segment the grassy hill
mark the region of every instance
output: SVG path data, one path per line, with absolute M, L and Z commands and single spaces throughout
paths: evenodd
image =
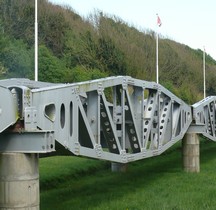
M 99 78 L 111 75 L 130 75 L 133 77 L 145 80 L 155 81 L 155 32 L 147 30 L 139 31 L 134 26 L 129 26 L 126 22 L 115 16 L 104 14 L 99 11 L 92 14 L 87 18 L 83 19 L 70 8 L 53 5 L 46 0 L 39 0 L 39 80 L 43 81 L 58 82 L 73 82 Z M 33 79 L 34 71 L 34 0 L 29 0 L 9 1 L 0 0 L 0 78 L 17 77 L 24 77 Z M 160 83 L 169 89 L 188 103 L 194 103 L 202 98 L 202 51 L 192 49 L 189 47 L 168 39 L 160 37 L 159 42 L 159 55 Z M 216 95 L 215 81 L 216 75 L 216 62 L 208 55 L 206 56 L 207 86 L 207 95 Z

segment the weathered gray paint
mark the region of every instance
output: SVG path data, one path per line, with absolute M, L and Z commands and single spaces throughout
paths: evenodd
M 108 160 L 114 162 L 125 163 L 161 154 L 175 143 L 183 138 L 192 121 L 192 116 L 191 107 L 186 104 L 162 86 L 153 82 L 144 81 L 125 76 L 119 76 L 71 84 L 54 84 L 37 82 L 24 79 L 4 80 L 0 82 L 1 86 L 10 90 L 15 102 L 14 103 L 18 113 L 19 120 L 23 120 L 23 124 L 22 132 L 29 132 L 37 139 L 38 129 L 48 134 L 52 133 L 52 137 L 75 155 L 80 155 L 100 159 Z M 23 151 L 17 146 L 17 152 L 32 152 L 33 148 L 41 148 L 43 143 L 47 141 L 46 137 L 43 141 L 38 139 L 31 143 L 32 147 L 23 147 Z M 7 148 L 3 142 L 5 151 L 9 151 L 11 147 Z M 38 153 L 45 151 L 37 149 Z M 20 130 L 18 130 L 17 136 L 20 135 Z M 0 141 L 5 138 L 0 136 Z M 12 151 L 16 151 L 15 145 Z M 46 152 L 53 151 L 48 149 Z M 12 120 L 11 124 L 15 124 Z

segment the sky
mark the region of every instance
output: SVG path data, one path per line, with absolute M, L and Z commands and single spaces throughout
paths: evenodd
M 152 30 L 157 31 L 164 37 L 168 38 L 180 43 L 190 46 L 191 48 L 203 50 L 205 48 L 206 53 L 213 57 L 216 61 L 216 1 L 214 0 L 48 0 L 52 3 L 62 5 L 70 5 L 76 13 L 85 18 L 96 10 L 100 10 L 107 14 L 117 16 L 129 24 L 134 26 L 138 29 L 142 30 Z M 157 18 L 156 14 L 158 14 L 162 23 L 161 27 L 157 27 Z

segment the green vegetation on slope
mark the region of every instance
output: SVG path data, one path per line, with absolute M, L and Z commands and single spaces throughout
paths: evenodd
M 148 210 L 177 209 L 181 210 L 186 209 L 195 210 L 210 209 L 214 210 L 216 205 L 215 196 L 216 185 L 214 186 L 216 169 L 213 167 L 216 163 L 215 148 L 216 146 L 214 142 L 206 142 L 206 140 L 201 142 L 201 173 L 183 173 L 181 166 L 181 149 L 179 144 L 169 150 L 159 157 L 151 158 L 129 164 L 127 173 L 112 173 L 110 169 L 110 163 L 95 160 L 73 157 L 55 157 L 40 159 L 41 201 L 41 209 L 45 210 L 52 209 L 62 209 L 69 210 L 73 209 L 106 210 L 114 209 L 123 210 Z
M 155 33 L 149 30 L 143 31 L 139 31 L 134 27 L 129 25 L 119 18 L 97 11 L 84 20 L 74 12 L 72 8 L 68 7 L 63 8 L 59 6 L 53 5 L 46 0 L 39 0 L 39 80 L 43 81 L 58 82 L 73 82 L 99 78 L 111 75 L 127 75 L 144 80 L 155 81 Z M 33 79 L 34 69 L 34 0 L 29 0 L 9 1 L 0 0 L 0 78 L 17 77 L 24 77 Z M 191 104 L 196 102 L 202 98 L 202 89 L 203 85 L 202 76 L 202 51 L 192 49 L 187 46 L 165 38 L 160 36 L 159 43 L 159 57 L 160 83 L 169 89 L 182 99 Z M 207 95 L 216 95 L 216 90 L 215 82 L 216 74 L 216 62 L 208 55 L 206 56 L 207 86 Z

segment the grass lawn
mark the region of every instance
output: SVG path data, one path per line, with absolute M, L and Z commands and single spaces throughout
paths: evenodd
M 52 157 L 40 159 L 40 174 L 41 196 L 41 209 L 44 210 L 48 209 L 53 210 L 108 210 L 143 210 L 182 209 L 187 210 L 196 209 L 216 209 L 216 143 L 207 141 L 201 141 L 201 173 L 186 173 L 182 171 L 181 144 L 175 146 L 162 155 L 128 164 L 128 171 L 125 173 L 115 173 L 111 172 L 110 162 L 108 162 L 77 157 Z

